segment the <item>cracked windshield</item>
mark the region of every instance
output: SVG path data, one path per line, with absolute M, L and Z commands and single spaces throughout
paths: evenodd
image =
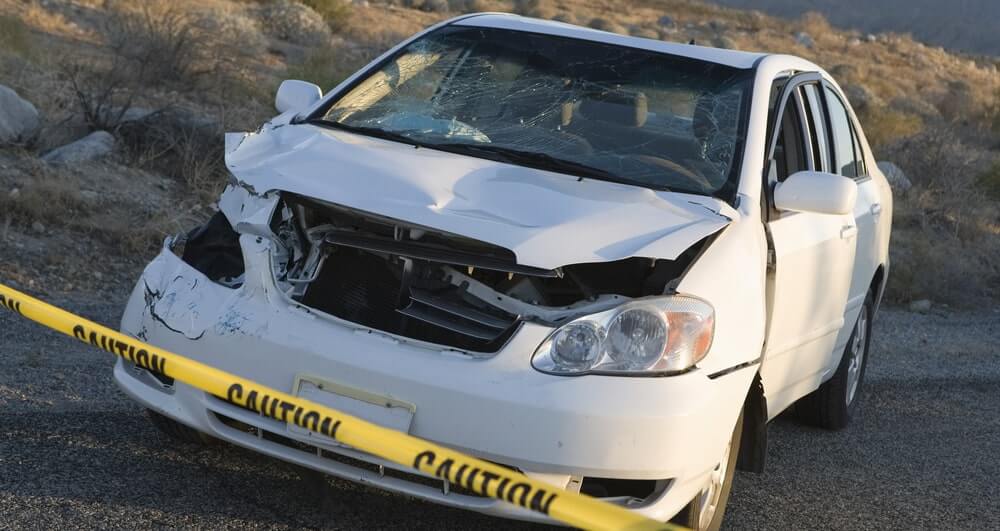
M 316 122 L 377 137 L 536 168 L 664 190 L 728 197 L 734 193 L 739 155 L 744 140 L 751 71 L 654 52 L 575 39 L 497 29 L 458 27 L 441 29 L 406 46 L 346 92 Z

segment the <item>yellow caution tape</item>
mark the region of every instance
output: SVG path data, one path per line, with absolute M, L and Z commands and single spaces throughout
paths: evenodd
M 330 437 L 344 444 L 464 487 L 479 494 L 508 502 L 577 527 L 602 530 L 677 530 L 685 528 L 654 521 L 636 513 L 582 494 L 566 491 L 509 469 L 400 432 L 377 425 L 333 409 L 262 385 L 140 341 L 90 321 L 0 284 L 0 306 L 33 321 L 128 360 L 139 366 L 159 373 L 280 421 L 287 422 Z

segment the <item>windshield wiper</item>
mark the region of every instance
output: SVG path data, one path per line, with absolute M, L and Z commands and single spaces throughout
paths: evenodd
M 299 123 L 306 123 L 316 125 L 324 126 L 349 132 L 403 143 L 414 146 L 426 146 L 427 144 L 421 143 L 406 135 L 399 133 L 382 129 L 375 127 L 347 125 L 339 122 L 318 118 L 313 118 Z
M 509 163 L 528 166 L 549 171 L 596 179 L 633 185 L 637 183 L 602 169 L 577 162 L 554 157 L 545 153 L 487 144 L 447 143 L 436 143 L 427 145 L 434 149 L 438 149 L 461 154 L 468 154 L 474 156 L 484 156 Z

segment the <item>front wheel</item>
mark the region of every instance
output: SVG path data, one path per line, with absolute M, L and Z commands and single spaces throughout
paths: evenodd
M 834 376 L 815 391 L 799 400 L 796 406 L 796 414 L 803 421 L 809 424 L 828 429 L 837 430 L 847 426 L 856 412 L 860 398 L 862 384 L 868 359 L 874 303 L 874 294 L 870 291 L 867 296 Z
M 717 467 L 713 470 L 708 485 L 686 506 L 673 518 L 670 522 L 698 531 L 716 531 L 720 529 L 732 487 L 740 445 L 743 428 L 743 413 L 741 412 L 738 419 L 729 444 L 726 448 Z

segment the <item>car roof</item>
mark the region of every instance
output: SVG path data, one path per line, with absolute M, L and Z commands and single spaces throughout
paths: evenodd
M 770 54 L 739 51 L 679 43 L 661 41 L 617 34 L 554 21 L 543 20 L 505 13 L 483 13 L 463 17 L 453 21 L 451 25 L 504 29 L 521 31 L 607 43 L 697 59 L 743 69 L 752 68 L 762 58 Z

